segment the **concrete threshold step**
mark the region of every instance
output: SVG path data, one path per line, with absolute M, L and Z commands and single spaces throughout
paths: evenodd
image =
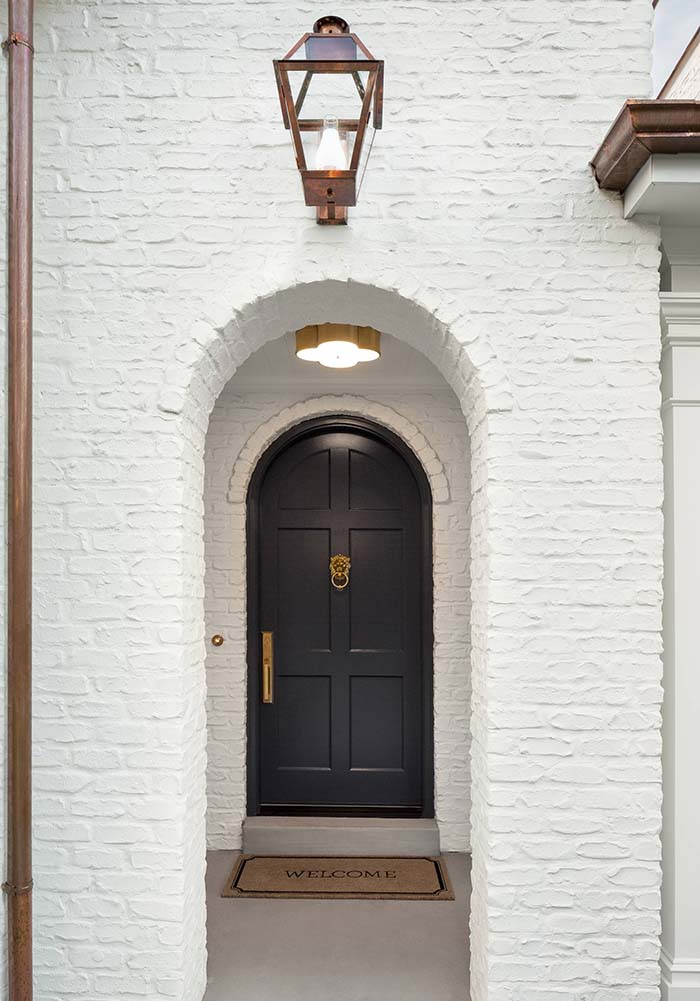
M 437 855 L 440 851 L 439 830 L 435 819 L 352 818 L 346 817 L 281 817 L 247 817 L 243 824 L 243 851 L 247 854 L 288 855 L 375 855 L 400 856 Z

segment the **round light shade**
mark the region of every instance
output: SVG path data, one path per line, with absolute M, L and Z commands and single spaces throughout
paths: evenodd
M 361 362 L 371 361 L 380 358 L 380 333 L 371 327 L 358 327 L 354 325 L 329 323 L 318 325 L 309 325 L 296 332 L 296 356 L 302 360 L 315 361 L 327 367 L 338 368 L 350 368 Z
M 357 346 L 351 342 L 340 340 L 322 342 L 317 349 L 317 355 L 316 359 L 321 365 L 331 368 L 347 368 L 354 367 L 359 361 Z

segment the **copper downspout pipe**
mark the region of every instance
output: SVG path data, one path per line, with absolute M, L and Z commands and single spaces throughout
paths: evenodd
M 31 1001 L 33 993 L 32 935 L 31 727 L 32 487 L 32 85 L 33 63 L 33 0 L 8 0 L 9 35 L 4 45 L 9 61 L 8 114 L 8 535 L 7 659 L 8 727 L 8 811 L 7 880 L 3 887 L 8 899 L 8 939 L 9 1001 Z

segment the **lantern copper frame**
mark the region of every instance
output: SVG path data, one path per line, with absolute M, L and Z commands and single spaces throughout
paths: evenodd
M 330 16 L 317 20 L 313 32 L 304 34 L 288 53 L 281 59 L 273 61 L 284 125 L 291 132 L 298 169 L 301 175 L 306 205 L 316 207 L 318 223 L 324 225 L 347 224 L 347 207 L 356 205 L 359 188 L 358 175 L 362 151 L 370 118 L 376 130 L 382 127 L 384 61 L 376 59 L 342 18 Z M 314 74 L 349 74 L 362 101 L 358 119 L 341 119 L 338 124 L 339 131 L 356 135 L 347 170 L 317 170 L 308 168 L 302 137 L 302 132 L 323 132 L 323 119 L 300 118 L 301 112 Z M 295 100 L 289 74 L 303 72 L 304 77 Z M 307 58 L 294 58 L 304 45 Z M 368 73 L 366 84 L 361 79 L 360 73 Z M 347 58 L 355 46 L 356 58 Z

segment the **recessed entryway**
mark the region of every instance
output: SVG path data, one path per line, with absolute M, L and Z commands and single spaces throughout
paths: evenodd
M 387 335 L 381 359 L 354 376 L 307 365 L 295 358 L 293 336 L 274 341 L 247 362 L 222 393 L 212 415 L 207 442 L 206 530 L 208 634 L 225 638 L 221 645 L 208 644 L 208 826 L 210 846 L 261 855 L 433 856 L 469 848 L 469 706 L 470 702 L 469 443 L 459 402 L 438 372 L 414 351 Z M 432 997 L 442 1001 L 464 1001 L 469 995 L 467 855 L 447 855 L 456 901 L 306 901 L 302 912 L 294 900 L 223 900 L 219 896 L 233 865 L 233 852 L 211 853 L 208 903 L 209 1001 L 335 995 L 342 980 L 349 1000 Z M 386 744 L 368 749 L 385 754 L 388 740 L 414 733 L 405 761 L 419 750 L 420 780 L 403 799 L 346 802 L 316 804 L 323 816 L 288 805 L 259 812 L 260 788 L 259 718 L 280 698 L 280 675 L 288 658 L 279 625 L 288 630 L 291 654 L 299 663 L 333 657 L 332 630 L 340 628 L 347 686 L 353 658 L 367 662 L 361 677 L 390 677 L 406 647 L 412 647 L 413 662 L 401 668 L 419 670 L 424 687 L 413 705 L 422 722 L 377 733 Z M 273 621 L 261 622 L 260 579 L 285 552 L 280 533 L 325 533 L 330 539 L 320 557 L 312 546 L 301 547 L 308 565 L 296 566 L 287 553 L 288 578 L 272 583 Z M 364 562 L 361 545 L 353 548 L 352 532 L 393 533 L 406 541 L 406 554 Z M 261 632 L 273 633 L 273 703 L 262 703 Z M 300 717 L 315 745 L 287 743 L 286 751 L 318 751 L 319 713 L 302 703 Z M 349 584 L 335 588 L 330 578 L 330 556 L 349 556 Z M 294 629 L 318 630 L 325 611 L 326 643 L 298 644 Z M 261 531 L 266 476 L 274 492 L 265 531 Z M 426 920 L 440 939 L 433 949 L 425 949 Z M 395 776 L 396 762 L 378 761 L 385 779 Z M 353 707 L 347 691 L 340 711 L 351 716 Z M 354 632 L 361 642 L 353 642 L 353 612 L 363 616 Z M 413 567 L 412 584 L 404 588 L 405 569 Z M 257 513 L 248 512 L 258 482 Z M 306 760 L 306 771 L 328 763 Z M 377 762 L 361 762 L 371 777 Z M 371 710 L 391 708 L 375 698 Z M 339 748 L 349 765 L 352 748 Z M 281 959 L 282 976 L 270 969 Z M 251 552 L 257 531 L 258 557 Z

